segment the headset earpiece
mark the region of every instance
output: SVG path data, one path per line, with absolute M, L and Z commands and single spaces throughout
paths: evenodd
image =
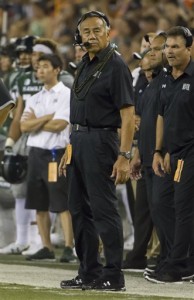
M 75 44 L 79 45 L 82 44 L 82 40 L 78 27 L 77 27 L 74 38 L 75 42 Z
M 186 27 L 181 26 L 181 28 L 183 32 L 183 34 L 186 40 L 186 47 L 191 47 L 193 42 L 193 37 L 191 31 Z

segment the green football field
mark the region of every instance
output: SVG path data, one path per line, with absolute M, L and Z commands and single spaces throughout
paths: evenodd
M 0 299 L 3 300 L 58 300 L 62 299 L 69 300 L 100 300 L 98 299 L 107 300 L 127 299 L 131 300 L 134 299 L 157 300 L 161 299 L 170 300 L 184 300 L 181 298 L 173 298 L 156 296 L 152 297 L 150 296 L 146 296 L 134 295 L 130 296 L 124 293 L 123 294 L 111 293 L 90 292 L 86 292 L 75 290 L 70 291 L 65 291 L 57 289 L 53 289 L 39 288 L 28 286 L 21 285 L 5 284 L 0 284 Z M 184 298 L 185 300 L 189 298 Z
M 71 279 L 77 275 L 78 264 L 64 264 L 59 262 L 59 258 L 61 253 L 61 249 L 56 250 L 57 262 L 38 262 L 26 261 L 24 256 L 20 255 L 0 255 L 0 300 L 49 300 L 56 300 L 60 299 L 69 300 L 106 300 L 127 299 L 164 300 L 190 300 L 194 299 L 194 284 L 189 283 L 189 282 L 181 284 L 168 284 L 164 285 L 160 284 L 153 284 L 145 280 L 142 275 L 142 272 L 125 272 L 125 277 L 127 292 L 102 292 L 92 291 L 70 290 L 62 290 L 60 287 L 60 281 L 66 279 Z

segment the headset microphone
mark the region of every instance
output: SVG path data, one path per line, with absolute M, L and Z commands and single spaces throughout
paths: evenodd
M 86 48 L 89 48 L 91 45 L 89 42 L 85 42 L 85 43 L 80 44 Z

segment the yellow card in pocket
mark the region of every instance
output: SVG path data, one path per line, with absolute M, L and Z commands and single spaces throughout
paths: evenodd
M 179 159 L 177 163 L 177 168 L 175 172 L 174 179 L 175 182 L 180 182 L 182 170 L 183 170 L 184 161 L 181 159 Z
M 72 145 L 70 144 L 68 144 L 66 149 L 67 153 L 67 156 L 66 165 L 69 165 L 71 163 L 72 155 Z
M 48 182 L 57 182 L 58 167 L 57 162 L 53 161 L 54 162 L 49 162 L 48 167 Z

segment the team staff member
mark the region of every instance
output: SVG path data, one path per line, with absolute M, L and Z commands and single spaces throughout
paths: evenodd
M 69 206 L 72 217 L 76 250 L 80 263 L 78 276 L 72 280 L 65 280 L 61 282 L 61 288 L 76 288 L 104 290 L 125 290 L 124 276 L 121 269 L 123 250 L 123 233 L 121 219 L 117 209 L 116 184 L 126 182 L 129 177 L 129 159 L 134 130 L 134 117 L 133 98 L 131 74 L 127 66 L 116 52 L 114 47 L 110 43 L 109 33 L 110 25 L 106 16 L 102 12 L 92 11 L 83 15 L 78 24 L 76 39 L 78 43 L 82 43 L 87 47 L 88 53 L 84 56 L 76 74 L 71 96 L 70 119 L 72 126 L 71 142 L 72 148 L 72 157 L 67 169 L 68 174 Z M 103 243 L 106 264 L 104 268 L 99 260 L 98 249 L 99 245 L 99 235 Z M 66 153 L 62 159 L 59 170 L 60 174 L 64 171 L 66 158 Z M 117 130 L 121 126 L 120 153 Z
M 153 228 L 153 223 L 151 218 L 149 209 L 148 205 L 147 196 L 146 186 L 143 172 L 141 172 L 141 178 L 138 178 L 136 188 L 136 195 L 134 211 L 134 242 L 133 249 L 127 252 L 125 260 L 124 259 L 122 269 L 145 269 L 147 265 L 147 257 L 146 257 L 148 245 L 152 234 Z M 136 133 L 134 137 L 135 143 L 136 144 L 139 132 L 140 118 L 138 108 L 140 104 L 143 93 L 148 83 L 148 81 L 143 70 L 143 63 L 146 70 L 147 67 L 145 62 L 140 60 L 139 67 L 133 70 L 132 72 L 134 91 L 135 107 Z M 156 35 L 155 33 L 147 33 L 142 39 L 140 51 L 140 54 L 134 53 L 134 57 L 143 59 L 143 58 L 150 48 L 150 44 L 152 40 Z
M 26 145 L 27 134 L 21 135 L 20 126 L 20 121 L 27 100 L 33 95 L 41 90 L 44 84 L 37 77 L 38 60 L 42 54 L 50 54 L 54 53 L 60 55 L 57 45 L 52 39 L 41 38 L 37 38 L 31 46 L 32 58 L 32 70 L 26 72 L 18 77 L 16 83 L 18 96 L 17 101 L 17 107 L 15 110 L 14 116 L 10 126 L 7 139 L 5 145 L 6 151 L 17 153 L 24 155 L 28 155 L 28 149 Z M 40 249 L 41 245 L 39 238 L 38 230 L 36 222 L 35 211 L 25 210 L 26 192 L 26 179 L 20 184 L 12 185 L 12 190 L 15 200 L 16 237 L 16 241 L 8 245 L 2 249 L 0 249 L 0 253 L 6 254 L 13 253 L 28 255 L 34 254 L 36 252 Z M 59 80 L 63 82 L 67 87 L 72 88 L 74 77 L 64 70 L 61 70 Z M 68 231 L 68 226 L 66 226 L 66 227 Z
M 166 174 L 167 175 L 161 178 L 155 175 L 152 169 L 152 164 L 153 154 L 155 147 L 155 132 L 158 109 L 158 97 L 159 97 L 161 81 L 165 75 L 163 68 L 166 63 L 166 59 L 163 53 L 163 50 L 166 38 L 165 33 L 161 33 L 153 39 L 150 46 L 150 52 L 146 55 L 144 59 L 148 58 L 148 63 L 144 71 L 149 81 L 150 81 L 144 92 L 141 99 L 140 111 L 139 111 L 141 118 L 139 133 L 138 146 L 136 153 L 130 164 L 132 173 L 136 174 L 138 162 L 141 160 L 141 165 L 138 167 L 143 169 L 145 178 L 147 194 L 148 204 L 153 223 L 156 229 L 160 243 L 160 260 L 157 266 L 157 270 L 163 265 L 170 252 L 174 236 L 174 216 L 173 193 L 173 182 L 170 175 Z M 153 78 L 150 80 L 150 74 Z
M 70 89 L 65 87 L 63 83 L 58 81 L 58 77 L 62 67 L 62 62 L 60 58 L 57 54 L 45 54 L 40 57 L 39 61 L 39 65 L 37 73 L 39 78 L 44 84 L 43 89 L 29 99 L 27 101 L 21 121 L 21 131 L 29 133 L 27 144 L 30 148 L 28 164 L 26 209 L 35 209 L 37 212 L 37 219 L 38 227 L 42 241 L 43 248 L 28 257 L 27 260 L 44 259 L 53 259 L 55 258 L 50 239 L 50 220 L 48 212 L 49 210 L 60 214 L 61 221 L 64 232 L 68 232 L 65 226 L 70 226 L 71 220 L 67 205 L 67 195 L 66 180 L 63 178 L 57 178 L 57 165 L 64 149 L 69 141 L 69 125 Z M 71 239 L 71 252 L 73 244 L 73 235 L 64 237 L 67 243 Z
M 194 271 L 194 257 L 188 257 L 188 254 L 192 247 L 194 211 L 194 130 L 194 64 L 191 60 L 191 48 L 193 40 L 191 32 L 187 28 L 177 26 L 170 29 L 167 33 L 167 38 L 165 50 L 166 56 L 171 69 L 169 73 L 161 84 L 160 104 L 159 113 L 157 121 L 157 128 L 156 149 L 153 162 L 153 167 L 156 174 L 162 176 L 167 171 L 165 162 L 161 154 L 163 144 L 167 146 L 167 149 L 171 156 L 171 168 L 174 179 L 175 230 L 175 235 L 172 247 L 171 255 L 166 266 L 152 281 L 157 282 L 173 282 L 180 281 L 187 274 L 193 275 Z

